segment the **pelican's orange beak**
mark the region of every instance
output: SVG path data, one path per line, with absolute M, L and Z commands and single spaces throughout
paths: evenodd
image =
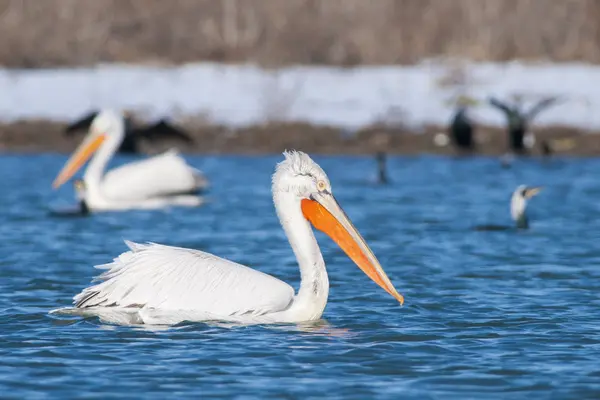
M 53 188 L 56 189 L 62 185 L 70 179 L 86 162 L 98 149 L 104 141 L 106 136 L 103 134 L 95 134 L 92 132 L 80 145 L 66 163 L 52 184 Z
M 404 300 L 403 296 L 398 293 L 373 253 L 362 237 L 334 198 L 330 193 L 323 194 L 314 195 L 311 199 L 304 199 L 300 202 L 304 217 L 311 222 L 315 228 L 322 231 L 332 238 L 366 275 L 403 305 Z

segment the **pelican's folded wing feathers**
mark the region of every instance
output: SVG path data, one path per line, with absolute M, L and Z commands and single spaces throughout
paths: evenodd
M 105 196 L 113 200 L 136 200 L 162 196 L 188 194 L 206 188 L 206 179 L 200 171 L 188 165 L 175 149 L 162 154 L 142 160 L 126 164 L 108 171 L 102 181 L 102 191 Z
M 96 285 L 87 288 L 74 297 L 75 307 L 81 309 L 99 307 L 104 307 L 173 310 L 192 310 L 196 312 L 206 312 L 216 316 L 259 315 L 285 310 L 293 300 L 295 290 L 283 281 L 261 272 L 201 251 L 154 244 L 143 245 L 127 242 L 131 250 L 122 254 L 111 263 L 96 267 L 107 270 L 95 279 Z

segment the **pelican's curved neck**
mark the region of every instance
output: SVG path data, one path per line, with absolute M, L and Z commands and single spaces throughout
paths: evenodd
M 329 289 L 329 283 L 324 261 L 310 224 L 302 213 L 300 199 L 293 192 L 285 191 L 280 191 L 274 188 L 273 197 L 275 206 L 278 216 L 299 264 L 301 279 L 300 288 L 292 306 L 294 313 L 298 318 L 301 314 L 304 320 L 312 320 L 320 318 L 327 302 Z
M 106 168 L 122 141 L 124 136 L 122 125 L 115 128 L 114 132 L 108 132 L 105 140 L 92 158 L 84 174 L 84 180 L 90 189 L 91 189 L 100 184 Z

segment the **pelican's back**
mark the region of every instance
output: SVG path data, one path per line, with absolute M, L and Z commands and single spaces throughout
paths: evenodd
M 285 310 L 293 301 L 294 289 L 285 282 L 264 273 L 201 251 L 155 244 L 139 244 L 127 242 L 131 250 L 122 254 L 112 263 L 96 267 L 107 270 L 93 280 L 98 284 L 87 288 L 74 297 L 75 308 L 56 310 L 64 314 L 108 316 L 126 311 L 137 315 L 131 320 L 143 323 L 176 323 L 184 320 L 231 319 L 231 317 L 250 318 Z M 168 319 L 162 319 L 157 315 L 167 315 Z
M 151 198 L 195 193 L 206 186 L 206 180 L 201 172 L 189 166 L 181 156 L 175 151 L 171 150 L 160 155 L 127 164 L 109 171 L 103 178 L 101 188 L 103 196 L 112 200 L 141 200 Z

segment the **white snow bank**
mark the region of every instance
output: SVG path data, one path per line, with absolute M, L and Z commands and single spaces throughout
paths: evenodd
M 412 66 L 361 67 L 350 69 L 327 67 L 299 67 L 276 70 L 264 70 L 250 65 L 228 65 L 201 63 L 168 68 L 122 65 L 107 65 L 86 69 L 25 70 L 0 70 L 0 119 L 6 121 L 32 118 L 71 120 L 90 110 L 105 107 L 138 111 L 147 117 L 203 115 L 213 122 L 236 126 L 258 123 L 270 120 L 303 121 L 355 129 L 381 120 L 391 123 L 402 122 L 417 126 L 426 123 L 445 124 L 451 116 L 452 108 L 447 102 L 456 89 L 440 87 L 439 80 L 449 72 L 443 64 L 428 63 Z M 540 115 L 536 122 L 540 124 L 562 124 L 585 128 L 600 128 L 600 114 L 592 111 L 600 107 L 600 66 L 577 64 L 546 64 L 528 65 L 517 63 L 502 64 L 481 63 L 468 65 L 464 70 L 478 83 L 469 85 L 468 94 L 482 100 L 491 94 L 504 99 L 515 93 L 540 96 L 551 95 L 565 96 L 568 101 Z M 495 125 L 504 124 L 504 118 L 499 112 L 486 105 L 473 110 L 473 117 L 484 123 Z

